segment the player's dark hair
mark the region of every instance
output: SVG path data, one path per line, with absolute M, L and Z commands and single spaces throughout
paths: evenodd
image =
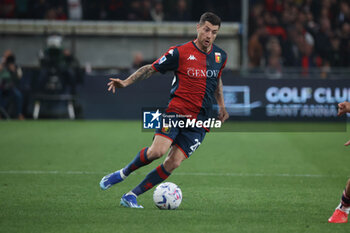
M 202 14 L 200 18 L 199 24 L 202 25 L 207 21 L 213 25 L 218 25 L 220 28 L 221 24 L 221 20 L 220 17 L 215 14 L 211 12 L 207 12 L 203 14 Z

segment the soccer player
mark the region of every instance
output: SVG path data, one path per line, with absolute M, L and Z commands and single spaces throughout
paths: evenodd
M 116 88 L 124 88 L 132 84 L 137 81 L 146 79 L 156 72 L 164 73 L 168 71 L 173 71 L 175 75 L 171 90 L 171 94 L 166 111 L 168 113 L 172 113 L 184 116 L 188 116 L 191 120 L 204 120 L 208 119 L 213 108 L 214 97 L 219 105 L 218 118 L 223 123 L 229 116 L 224 105 L 223 90 L 223 86 L 221 78 L 221 74 L 227 60 L 227 54 L 213 43 L 217 36 L 221 23 L 221 19 L 216 15 L 207 11 L 201 17 L 197 27 L 197 38 L 192 41 L 172 47 L 161 57 L 152 64 L 143 66 L 124 80 L 116 79 L 111 78 L 108 84 L 108 91 L 115 93 Z M 126 179 L 131 173 L 155 160 L 160 158 L 170 150 L 163 163 L 149 173 L 142 182 L 129 192 L 123 195 L 120 202 L 122 206 L 133 208 L 144 208 L 137 203 L 137 197 L 153 187 L 167 179 L 176 168 L 197 149 L 203 140 L 207 131 L 202 127 L 181 128 L 177 127 L 157 129 L 151 146 L 143 148 L 130 163 L 123 168 L 102 178 L 100 185 L 101 189 L 105 190 L 112 186 Z
M 333 214 L 328 220 L 328 222 L 333 223 L 347 223 L 348 221 L 348 217 L 350 210 L 350 178 L 347 182 L 346 188 L 343 192 L 340 203 L 336 209 L 335 210 Z M 348 102 L 343 102 L 338 104 L 338 116 L 340 116 L 346 113 L 350 113 L 350 103 Z M 350 140 L 343 145 L 347 146 L 350 145 Z

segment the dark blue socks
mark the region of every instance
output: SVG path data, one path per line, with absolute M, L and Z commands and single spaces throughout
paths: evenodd
M 147 155 L 147 153 L 148 147 L 145 147 L 136 155 L 133 161 L 126 166 L 123 170 L 124 175 L 127 176 L 132 172 L 143 166 L 144 166 L 152 162 L 153 161 L 148 160 Z
M 163 164 L 161 165 L 160 165 L 155 169 L 151 171 L 141 183 L 132 190 L 133 193 L 137 196 L 143 193 L 152 188 L 156 185 L 162 182 L 166 179 L 168 178 L 168 176 L 172 173 L 167 172 L 164 168 Z

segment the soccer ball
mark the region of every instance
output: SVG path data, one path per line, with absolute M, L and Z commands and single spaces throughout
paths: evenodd
M 170 182 L 166 182 L 157 186 L 153 194 L 153 199 L 156 206 L 160 209 L 166 209 L 173 210 L 179 207 L 181 203 L 182 199 L 182 192 L 180 188 L 175 184 Z

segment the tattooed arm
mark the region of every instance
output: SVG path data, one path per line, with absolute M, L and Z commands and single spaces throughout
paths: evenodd
M 106 85 L 108 85 L 108 91 L 113 91 L 114 94 L 115 92 L 115 88 L 124 88 L 140 80 L 143 80 L 149 78 L 152 74 L 156 72 L 152 67 L 151 63 L 150 65 L 146 65 L 140 68 L 128 77 L 127 79 L 123 80 L 118 79 L 110 78 L 110 82 Z

